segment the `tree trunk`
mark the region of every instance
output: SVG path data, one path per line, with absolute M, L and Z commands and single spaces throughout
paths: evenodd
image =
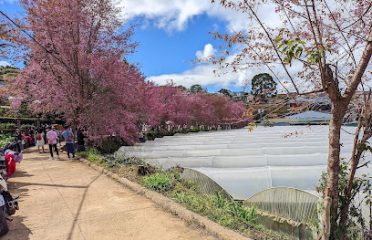
M 346 107 L 342 105 L 332 103 L 332 116 L 329 127 L 329 146 L 328 157 L 327 178 L 327 182 L 324 194 L 324 209 L 322 219 L 322 228 L 321 239 L 324 240 L 332 239 L 331 230 L 333 225 L 334 227 L 337 219 L 338 199 L 338 186 L 340 167 L 340 135 L 342 123 L 346 112 Z
M 351 162 L 351 167 L 350 174 L 348 179 L 348 183 L 347 187 L 344 192 L 345 198 L 347 202 L 342 205 L 344 206 L 341 206 L 340 213 L 340 218 L 339 225 L 341 229 L 346 229 L 346 225 L 348 218 L 348 213 L 350 205 L 351 198 L 352 186 L 359 161 L 359 160 L 361 156 L 361 152 L 359 149 L 359 142 L 358 144 L 360 132 L 362 126 L 361 119 L 359 119 L 359 122 L 357 128 L 355 132 Z M 346 231 L 342 233 L 343 240 L 345 238 L 347 237 L 343 235 L 347 232 Z M 347 200 L 350 199 L 350 201 Z

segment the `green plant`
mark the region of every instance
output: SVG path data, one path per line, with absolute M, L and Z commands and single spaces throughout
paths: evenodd
M 273 127 L 273 123 L 268 119 L 266 117 L 263 121 L 263 126 L 266 127 Z
M 174 181 L 173 177 L 168 175 L 164 173 L 156 173 L 156 174 L 149 176 L 147 176 L 143 178 L 143 182 L 144 186 L 150 189 L 160 192 L 166 192 L 172 189 L 174 185 Z
M 21 126 L 21 130 L 24 130 L 33 128 L 34 126 L 30 124 L 22 124 Z
M 12 142 L 13 138 L 12 136 L 3 134 L 1 135 L 0 136 L 0 148 L 4 147 L 5 145 L 11 142 Z
M 16 128 L 16 124 L 12 123 L 0 123 L 0 130 L 12 130 Z
M 184 205 L 189 209 L 195 212 L 208 217 L 210 219 L 224 226 L 231 228 L 235 230 L 245 230 L 256 226 L 257 215 L 255 208 L 249 208 L 242 205 L 242 204 L 229 199 L 224 198 L 222 194 L 208 195 L 201 194 L 193 190 L 187 191 L 177 192 L 172 195 L 176 201 Z
M 110 168 L 118 167 L 129 164 L 136 165 L 144 164 L 142 160 L 135 157 L 134 157 L 116 158 L 112 156 L 105 156 L 104 159 L 106 166 Z
M 101 153 L 105 154 L 109 154 L 113 153 L 119 149 L 119 148 L 125 144 L 125 143 L 121 138 L 113 137 L 107 137 L 109 138 L 105 138 L 99 146 L 98 148 Z
M 84 158 L 92 162 L 101 163 L 103 162 L 103 157 L 96 148 L 89 148 L 85 151 L 81 152 L 78 153 L 80 157 Z
M 348 220 L 346 227 L 341 227 L 337 225 L 332 227 L 333 230 L 332 235 L 332 239 L 340 239 L 339 237 L 346 233 L 349 239 L 364 239 L 363 230 L 368 229 L 372 219 L 368 219 L 362 216 L 362 209 L 364 205 L 371 206 L 371 194 L 372 189 L 371 182 L 371 177 L 367 175 L 362 175 L 354 179 L 352 186 L 352 195 L 351 200 L 347 198 L 344 193 L 344 189 L 347 187 L 349 174 L 349 164 L 346 162 L 341 162 L 340 166 L 340 170 L 338 186 L 339 193 L 338 200 L 338 207 L 339 209 L 348 202 L 350 202 L 350 206 L 349 213 L 351 217 Z M 327 175 L 325 171 L 322 175 L 317 191 L 322 195 L 326 186 Z M 366 197 L 359 198 L 357 194 L 363 193 Z M 319 208 L 322 210 L 322 207 Z

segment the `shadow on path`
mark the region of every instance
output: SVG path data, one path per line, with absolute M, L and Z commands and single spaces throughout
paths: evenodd
M 87 188 L 87 186 L 73 185 L 54 184 L 41 183 L 27 182 L 19 182 L 13 181 L 12 184 L 12 188 L 10 189 L 15 189 L 23 187 L 32 185 L 39 186 L 55 187 L 62 188 Z
M 26 240 L 30 239 L 30 235 L 32 235 L 32 233 L 31 231 L 23 222 L 25 218 L 24 217 L 16 216 L 15 215 L 12 222 L 8 222 L 8 227 L 9 225 L 10 230 L 8 234 L 0 238 L 2 240 Z
M 101 176 L 102 176 L 102 172 L 101 174 L 97 175 L 85 188 L 82 199 L 81 200 L 78 209 L 76 213 L 71 227 L 68 235 L 67 240 L 71 240 L 72 238 L 73 233 L 76 227 L 77 226 L 84 239 L 85 239 L 85 237 L 82 232 L 79 226 L 77 221 L 78 221 L 79 216 L 88 192 L 90 186 Z

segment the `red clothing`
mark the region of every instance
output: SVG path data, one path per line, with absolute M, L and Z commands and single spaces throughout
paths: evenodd
M 16 169 L 15 157 L 14 154 L 10 153 L 7 153 L 5 156 L 5 160 L 7 168 L 7 177 L 10 177 L 15 173 Z

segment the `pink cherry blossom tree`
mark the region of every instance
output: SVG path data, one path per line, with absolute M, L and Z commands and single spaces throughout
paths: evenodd
M 65 1 L 53 0 L 45 1 L 37 0 L 33 1 L 23 0 L 22 3 L 27 13 L 26 20 L 21 26 L 27 30 L 28 38 L 23 38 L 23 42 L 28 49 L 26 57 L 27 61 L 26 67 L 12 84 L 12 92 L 16 99 L 27 103 L 30 109 L 35 113 L 62 115 L 67 121 L 75 126 L 86 128 L 90 136 L 96 139 L 103 136 L 114 135 L 124 138 L 127 143 L 134 143 L 137 139 L 141 124 L 145 123 L 155 126 L 163 125 L 168 121 L 172 121 L 176 124 L 200 124 L 211 125 L 242 118 L 244 106 L 220 96 L 212 96 L 205 93 L 191 93 L 174 86 L 157 86 L 152 83 L 145 82 L 144 77 L 136 67 L 126 61 L 126 56 L 135 50 L 135 44 L 130 43 L 130 37 L 133 29 L 125 27 L 116 15 L 117 11 L 110 0 L 77 0 Z
M 25 43 L 29 50 L 27 57 L 28 61 L 26 66 L 13 85 L 14 94 L 26 100 L 34 112 L 49 113 L 47 112 L 62 113 L 66 120 L 76 126 L 87 128 L 91 136 L 100 136 L 114 134 L 125 138 L 128 142 L 132 142 L 136 139 L 137 131 L 138 112 L 143 106 L 137 97 L 144 83 L 144 78 L 137 68 L 125 61 L 126 55 L 133 52 L 135 45 L 130 43 L 129 39 L 132 33 L 132 29 L 123 30 L 115 8 L 110 0 L 82 0 L 60 1 L 56 0 L 44 1 L 22 1 L 22 2 L 27 14 L 25 26 L 32 35 Z
M 218 95 L 214 95 L 202 92 L 200 93 L 194 93 L 186 91 L 171 85 L 163 86 L 158 86 L 151 84 L 147 84 L 145 96 L 146 96 L 146 103 L 144 104 L 146 109 L 143 120 L 147 123 L 154 126 L 159 125 L 164 125 L 167 121 L 171 121 L 177 125 L 204 125 L 208 126 L 230 122 L 243 120 L 243 114 L 245 111 L 245 105 L 241 102 L 235 102 L 224 96 Z

